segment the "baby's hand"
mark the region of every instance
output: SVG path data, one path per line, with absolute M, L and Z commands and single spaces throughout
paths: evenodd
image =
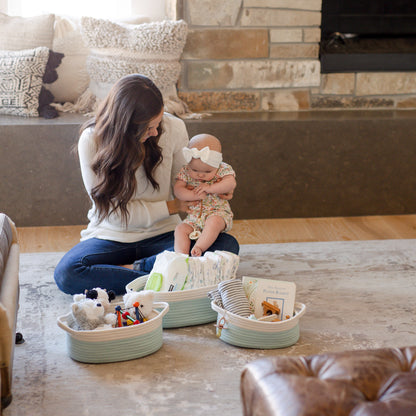
M 210 185 L 204 183 L 202 184 L 201 184 L 197 187 L 194 190 L 195 194 L 200 195 L 205 194 L 205 197 L 208 192 L 210 187 Z
M 233 197 L 233 193 L 234 193 L 233 191 L 225 194 L 218 194 L 219 198 L 226 200 L 231 200 Z

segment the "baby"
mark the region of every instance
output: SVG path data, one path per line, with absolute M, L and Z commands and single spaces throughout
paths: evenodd
M 216 137 L 208 134 L 198 134 L 191 139 L 188 147 L 183 149 L 183 152 L 187 165 L 183 166 L 177 176 L 174 191 L 176 197 L 181 200 L 197 202 L 189 207 L 191 211 L 182 223 L 175 228 L 175 241 L 174 248 L 176 252 L 189 254 L 191 239 L 197 240 L 190 254 L 195 257 L 201 256 L 215 241 L 220 233 L 231 229 L 233 215 L 227 199 L 231 199 L 236 185 L 235 174 L 231 166 L 222 162 L 221 143 Z

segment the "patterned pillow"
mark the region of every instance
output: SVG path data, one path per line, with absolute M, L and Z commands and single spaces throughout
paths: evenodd
M 0 94 L 0 113 L 21 116 L 39 116 L 39 99 L 42 87 L 42 83 L 49 57 L 49 49 L 46 47 L 37 47 L 39 48 L 17 51 L 0 51 L 0 77 L 1 81 Z
M 81 31 L 84 42 L 90 51 L 87 61 L 87 69 L 90 79 L 89 88 L 79 99 L 70 111 L 79 111 L 84 112 L 93 111 L 100 100 L 105 97 L 113 84 L 123 76 L 133 73 L 140 73 L 151 78 L 160 89 L 164 98 L 166 111 L 179 115 L 187 111 L 186 106 L 177 96 L 176 86 L 181 70 L 180 57 L 186 42 L 187 32 L 187 25 L 185 21 L 161 21 L 134 25 L 118 23 L 112 21 L 83 16 L 81 20 Z
M 59 53 L 54 53 L 51 49 L 53 44 L 55 16 L 54 14 L 47 14 L 38 16 L 30 17 L 10 16 L 0 12 L 0 51 L 19 51 L 32 49 L 40 47 L 46 47 L 49 51 L 49 59 L 43 79 L 44 86 L 41 88 L 39 102 L 38 115 L 48 118 L 53 118 L 58 116 L 57 111 L 49 105 L 54 101 L 54 96 L 44 85 L 56 82 L 58 75 L 56 69 L 60 64 L 62 60 L 63 54 Z M 6 103 L 0 101 L 0 113 L 4 113 L 4 107 L 8 107 L 8 111 L 13 111 Z M 1 97 L 5 96 L 7 86 L 2 86 L 0 92 Z M 24 114 L 27 115 L 35 115 L 33 114 Z

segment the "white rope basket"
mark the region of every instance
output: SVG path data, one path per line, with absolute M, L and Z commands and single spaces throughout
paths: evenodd
M 77 361 L 89 363 L 104 363 L 122 361 L 139 358 L 153 353 L 160 349 L 163 343 L 162 321 L 169 309 L 169 304 L 165 302 L 153 302 L 153 308 L 157 315 L 149 320 L 139 324 L 113 328 L 96 330 L 75 330 L 70 327 L 68 323 L 72 313 L 57 317 L 57 325 L 67 333 L 67 346 L 70 357 Z M 123 302 L 115 302 L 115 306 L 119 305 L 123 307 Z
M 289 319 L 277 322 L 272 322 L 253 320 L 230 312 L 218 306 L 215 302 L 211 302 L 212 309 L 217 312 L 217 336 L 223 341 L 232 345 L 248 348 L 268 349 L 283 348 L 293 345 L 298 341 L 300 333 L 299 326 L 299 320 L 306 310 L 306 306 L 301 303 L 295 303 L 295 314 Z
M 173 328 L 189 326 L 215 322 L 217 316 L 216 312 L 212 310 L 208 296 L 208 292 L 215 289 L 218 285 L 213 285 L 200 288 L 169 292 L 155 292 L 155 301 L 168 302 L 170 307 L 169 311 L 163 319 L 163 328 Z M 138 278 L 126 285 L 126 292 L 143 290 L 149 276 L 147 275 Z

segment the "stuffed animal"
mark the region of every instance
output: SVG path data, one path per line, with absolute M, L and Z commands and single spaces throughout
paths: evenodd
M 75 330 L 85 330 L 106 329 L 115 327 L 117 318 L 114 313 L 106 313 L 103 305 L 95 300 L 86 298 L 79 301 L 72 303 L 71 307 L 72 317 L 72 321 L 69 325 Z
M 87 298 L 95 300 L 96 299 L 103 306 L 106 311 L 109 311 L 110 302 L 116 298 L 114 290 L 108 290 L 97 287 L 89 290 L 86 289 L 83 294 L 77 294 L 73 296 L 74 302 L 78 302 Z
M 153 316 L 153 309 L 154 291 L 150 290 L 137 291 L 139 292 L 133 291 L 128 292 L 123 296 L 124 308 L 130 315 L 130 316 L 134 317 L 141 322 L 151 319 Z

